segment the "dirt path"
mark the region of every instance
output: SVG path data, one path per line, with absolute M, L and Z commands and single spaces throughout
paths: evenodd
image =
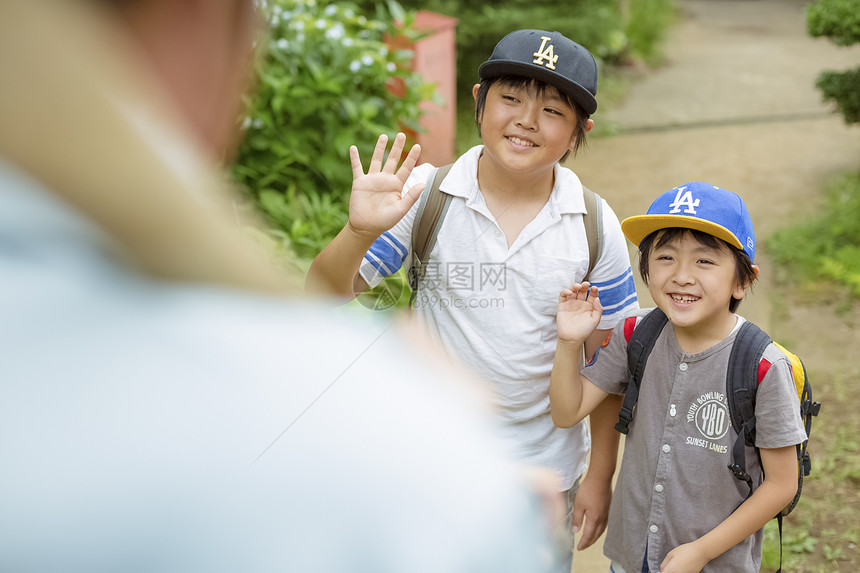
M 614 124 L 619 135 L 596 139 L 570 164 L 588 186 L 605 196 L 620 218 L 642 213 L 659 193 L 689 181 L 708 181 L 743 195 L 755 222 L 760 251 L 756 253 L 762 279 L 740 311 L 779 337 L 789 336 L 794 349 L 806 359 L 808 368 L 823 372 L 857 372 L 857 366 L 844 349 L 860 347 L 859 333 L 817 306 L 796 308 L 778 299 L 773 280 L 773 270 L 761 241 L 777 229 L 804 218 L 821 203 L 826 183 L 842 172 L 860 167 L 860 127 L 849 128 L 823 102 L 813 83 L 821 70 L 854 68 L 860 60 L 860 46 L 839 49 L 823 39 L 812 39 L 806 34 L 804 0 L 681 0 L 679 21 L 667 43 L 667 65 L 635 82 L 626 101 L 611 112 L 597 114 L 594 121 Z M 574 572 L 608 571 L 608 561 L 602 555 L 602 541 L 574 558 Z M 651 304 L 644 288 L 642 305 Z

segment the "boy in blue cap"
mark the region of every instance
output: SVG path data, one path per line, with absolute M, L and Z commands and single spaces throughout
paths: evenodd
M 762 527 L 791 501 L 797 489 L 797 462 L 795 446 L 805 440 L 789 358 L 773 343 L 764 351 L 755 408 L 756 442 L 761 458 L 749 454 L 747 468 L 756 487 L 746 501 L 745 485 L 727 470 L 738 429 L 731 427 L 726 392 L 726 373 L 733 342 L 744 319 L 734 313 L 759 271 L 754 262 L 755 240 L 751 218 L 740 196 L 709 184 L 696 182 L 677 187 L 660 196 L 644 215 L 623 220 L 623 233 L 640 249 L 640 272 L 656 304 L 670 320 L 658 336 L 643 373 L 635 418 L 630 425 L 619 479 L 612 505 L 604 552 L 611 560 L 614 573 L 759 571 L 761 559 Z M 651 311 L 642 310 L 619 322 L 594 359 L 580 370 L 575 354 L 597 325 L 602 309 L 598 286 L 582 283 L 560 292 L 558 308 L 558 342 L 550 389 L 553 419 L 563 427 L 579 421 L 608 394 L 624 394 L 628 389 L 628 343 L 638 320 Z
M 483 141 L 455 161 L 439 189 L 452 198 L 429 257 L 414 310 L 450 352 L 491 383 L 497 397 L 502 431 L 520 459 L 527 464 L 550 467 L 561 476 L 560 490 L 566 491 L 574 527 L 584 526 L 581 549 L 593 543 L 605 528 L 618 442 L 613 428 L 620 402 L 614 399 L 591 418 L 594 447 L 589 467 L 574 503 L 576 485 L 585 472 L 590 436 L 586 424 L 564 429 L 553 426 L 549 410 L 548 393 L 556 335 L 555 315 L 558 290 L 585 278 L 589 257 L 582 183 L 574 173 L 559 163 L 582 144 L 593 123 L 589 116 L 596 111 L 597 66 L 587 49 L 556 32 L 518 29 L 501 40 L 479 71 L 481 82 L 473 87 L 478 123 Z M 351 154 L 354 177 L 348 225 L 313 262 L 308 279 L 310 287 L 327 287 L 344 296 L 354 296 L 399 270 L 411 254 L 411 240 L 417 209 L 416 202 L 433 165 L 414 167 L 420 150 L 414 146 L 398 170 L 404 143 L 403 134 L 397 136 L 387 160 L 383 161 L 386 139 L 381 136 L 366 174 L 353 147 Z M 607 314 L 585 346 L 593 354 L 616 320 L 638 307 L 629 257 L 619 222 L 609 207 L 600 199 L 603 211 L 599 223 L 602 245 L 588 280 L 600 285 Z

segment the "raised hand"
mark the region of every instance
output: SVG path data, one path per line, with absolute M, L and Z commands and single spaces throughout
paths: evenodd
M 587 283 L 574 283 L 570 288 L 561 291 L 558 304 L 557 321 L 559 340 L 567 342 L 578 342 L 583 343 L 597 327 L 602 314 L 603 309 L 598 296 L 598 288 Z
M 406 195 L 402 195 L 402 189 L 420 155 L 420 146 L 416 144 L 410 150 L 402 164 L 397 168 L 407 139 L 403 133 L 398 133 L 387 158 L 383 161 L 388 140 L 386 135 L 380 135 L 374 150 L 367 173 L 363 171 L 358 150 L 355 146 L 350 146 L 350 157 L 353 174 L 353 183 L 349 205 L 349 218 L 348 225 L 357 233 L 378 236 L 393 227 L 407 212 L 419 197 L 425 184 L 418 184 L 409 189 Z

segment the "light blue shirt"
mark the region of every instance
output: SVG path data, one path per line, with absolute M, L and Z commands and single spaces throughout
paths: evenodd
M 499 445 L 486 415 L 447 373 L 416 354 L 389 320 L 349 318 L 303 300 L 289 301 L 211 287 L 162 283 L 137 272 L 101 231 L 27 177 L 0 160 L 0 465 L 0 570 L 22 572 L 179 572 L 218 571 L 519 572 L 544 570 L 548 550 L 543 519 Z

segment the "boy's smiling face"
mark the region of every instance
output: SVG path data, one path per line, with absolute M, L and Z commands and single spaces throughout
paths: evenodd
M 673 324 L 677 335 L 712 339 L 714 344 L 727 336 L 735 325 L 735 317 L 728 307 L 732 297 L 739 299 L 743 298 L 746 288 L 738 282 L 736 258 L 727 245 L 716 248 L 702 244 L 688 232 L 664 245 L 651 248 L 648 260 L 648 289 L 657 306 L 666 313 Z
M 538 175 L 552 169 L 557 161 L 576 145 L 575 137 L 577 120 L 576 113 L 554 87 L 538 90 L 534 83 L 523 86 L 513 86 L 500 81 L 490 86 L 480 121 L 481 134 L 484 145 L 483 157 L 489 159 L 498 169 L 522 173 L 532 173 Z M 477 98 L 478 88 L 477 84 L 472 92 Z

